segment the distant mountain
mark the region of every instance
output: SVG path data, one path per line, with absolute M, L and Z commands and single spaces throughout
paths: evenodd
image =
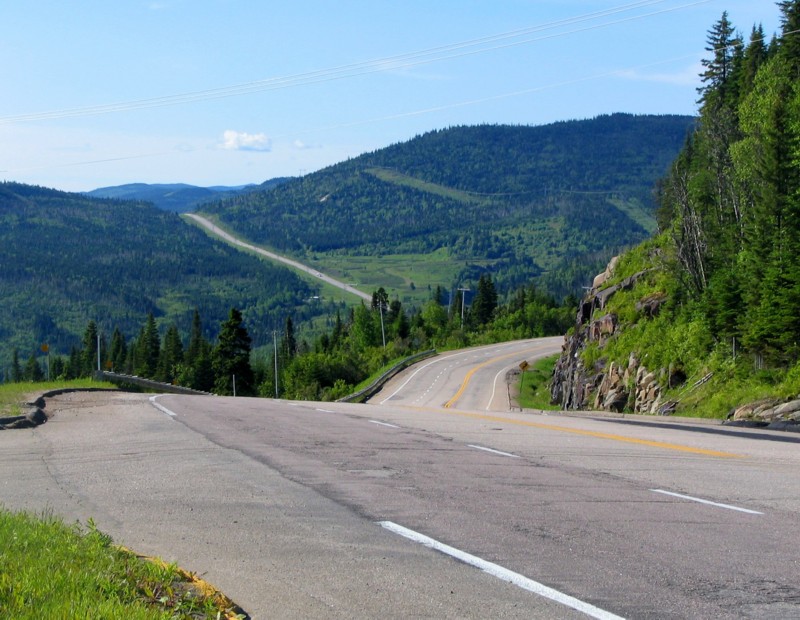
M 289 314 L 300 321 L 323 309 L 322 304 L 306 305 L 303 300 L 319 293 L 291 271 L 243 253 L 216 241 L 177 215 L 156 208 L 149 203 L 95 198 L 14 183 L 0 183 L 0 378 L 10 362 L 12 349 L 17 348 L 23 361 L 44 342 L 56 353 L 68 353 L 72 345 L 79 343 L 89 319 L 96 320 L 108 338 L 116 326 L 128 337 L 136 336 L 151 311 L 162 326 L 175 322 L 183 334 L 188 334 L 194 309 L 198 308 L 209 337 L 214 337 L 221 321 L 227 318 L 231 305 L 240 308 L 256 345 L 272 340 L 271 329 L 279 329 Z
M 153 184 L 137 183 L 99 188 L 85 193 L 89 197 L 129 200 L 147 201 L 164 210 L 180 213 L 194 211 L 200 204 L 244 193 L 258 189 L 270 189 L 284 182 L 287 178 L 277 178 L 266 181 L 260 185 L 252 184 L 231 187 L 225 186 L 200 187 L 181 183 L 173 184 Z
M 558 295 L 579 291 L 613 254 L 646 238 L 656 229 L 654 187 L 682 147 L 695 119 L 687 116 L 641 116 L 614 114 L 588 120 L 562 122 L 539 127 L 491 125 L 457 127 L 436 131 L 355 158 L 273 188 L 203 205 L 201 209 L 252 241 L 295 256 L 317 260 L 322 269 L 333 268 L 346 275 L 368 270 L 377 282 L 396 283 L 389 292 L 403 298 L 414 289 L 414 282 L 429 281 L 425 257 L 437 256 L 436 269 L 445 286 L 475 281 L 481 272 L 490 271 L 504 290 L 534 282 Z M 398 257 L 380 274 L 376 258 L 389 255 Z M 443 267 L 443 256 L 451 265 Z

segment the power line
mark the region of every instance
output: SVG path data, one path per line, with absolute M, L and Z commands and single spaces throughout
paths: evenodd
M 636 2 L 608 9 L 551 22 L 544 24 L 408 53 L 281 77 L 260 80 L 229 86 L 152 98 L 107 104 L 4 117 L 0 118 L 0 125 L 13 123 L 97 115 L 177 105 L 308 85 L 398 69 L 406 69 L 425 64 L 450 60 L 575 34 L 676 11 L 707 3 L 714 0 L 698 0 L 686 4 L 566 31 L 530 38 L 533 34 L 604 18 L 662 3 L 668 0 L 641 0 Z

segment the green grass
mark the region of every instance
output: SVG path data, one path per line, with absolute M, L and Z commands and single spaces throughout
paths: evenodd
M 0 417 L 20 415 L 22 411 L 22 406 L 28 401 L 35 398 L 41 393 L 57 389 L 68 388 L 78 389 L 85 388 L 114 388 L 115 386 L 109 383 L 95 381 L 91 379 L 81 379 L 69 381 L 31 382 L 8 383 L 0 384 Z
M 173 565 L 142 559 L 130 552 L 114 546 L 110 538 L 96 529 L 91 521 L 86 528 L 67 524 L 52 515 L 35 516 L 28 513 L 15 513 L 0 509 L 0 607 L 4 618 L 26 619 L 57 618 L 152 619 L 218 618 L 220 600 L 202 594 L 185 573 Z
M 373 167 L 365 170 L 366 172 L 386 182 L 392 183 L 462 202 L 472 204 L 488 204 L 489 200 L 484 196 L 474 193 L 464 191 L 438 184 L 421 180 L 412 176 L 404 174 L 394 169 Z
M 550 383 L 555 364 L 559 356 L 555 355 L 550 357 L 540 359 L 531 364 L 528 369 L 521 374 L 520 384 L 521 388 L 518 399 L 519 406 L 524 409 L 555 410 L 561 409 L 558 405 L 550 404 Z

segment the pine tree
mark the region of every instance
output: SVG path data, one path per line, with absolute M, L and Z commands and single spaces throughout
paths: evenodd
M 83 339 L 83 346 L 81 358 L 81 367 L 79 376 L 87 377 L 92 375 L 96 369 L 97 365 L 98 349 L 98 333 L 96 323 L 92 320 L 90 320 L 85 331 Z
M 213 348 L 212 359 L 212 365 L 215 376 L 215 393 L 222 395 L 232 395 L 234 390 L 234 380 L 237 395 L 252 395 L 254 391 L 254 379 L 253 372 L 250 362 L 251 339 L 243 323 L 241 312 L 235 308 L 231 308 L 229 318 L 222 324 L 217 345 Z
M 34 354 L 31 354 L 26 364 L 23 375 L 24 376 L 24 380 L 32 382 L 41 382 L 44 378 L 44 373 Z
M 470 315 L 475 325 L 482 326 L 488 323 L 492 318 L 498 303 L 498 296 L 493 282 L 489 274 L 482 274 L 479 279 L 476 294 L 472 303 Z
M 699 103 L 704 107 L 716 108 L 725 105 L 735 105 L 736 84 L 732 78 L 735 69 L 737 56 L 742 53 L 742 43 L 741 38 L 735 35 L 735 30 L 729 20 L 727 11 L 724 11 L 720 20 L 712 28 L 708 34 L 706 50 L 713 55 L 710 59 L 703 59 L 702 63 L 706 70 L 701 75 L 703 86 L 697 89 L 700 95 Z
M 157 376 L 157 380 L 167 383 L 172 383 L 176 380 L 179 367 L 183 360 L 184 356 L 183 347 L 178 329 L 176 325 L 172 324 L 168 329 L 165 335 L 163 346 L 160 353 Z
M 201 320 L 199 311 L 195 308 L 188 346 L 185 353 L 184 361 L 187 366 L 192 367 L 201 355 L 206 343 L 203 333 Z
M 115 328 L 112 334 L 110 353 L 111 368 L 113 372 L 121 373 L 125 373 L 131 370 L 126 368 L 127 348 L 127 343 L 119 328 Z
M 149 313 L 145 325 L 142 330 L 136 344 L 136 350 L 134 371 L 137 376 L 148 378 L 155 378 L 157 374 L 160 354 L 160 339 L 155 319 L 152 313 Z
M 779 53 L 788 63 L 790 79 L 795 80 L 800 79 L 800 0 L 785 0 L 778 3 L 781 13 L 782 34 L 779 45 Z
M 23 377 L 23 371 L 20 363 L 19 356 L 19 351 L 15 348 L 13 351 L 12 361 L 11 376 L 11 381 L 15 383 L 21 382 Z

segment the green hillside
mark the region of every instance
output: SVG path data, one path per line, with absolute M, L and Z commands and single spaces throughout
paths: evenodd
M 778 406 L 800 394 L 800 95 L 800 1 L 780 2 L 782 34 L 768 43 L 760 26 L 752 28 L 749 40 L 744 40 L 725 14 L 709 31 L 707 49 L 713 51 L 704 63 L 698 126 L 661 184 L 659 218 L 663 234 L 622 257 L 608 280 L 584 300 L 577 324 L 557 368 L 553 395 L 565 407 L 580 409 L 591 406 L 646 413 L 675 411 L 692 415 L 754 417 L 765 423 L 800 421 L 800 416 Z M 734 408 L 755 403 L 752 410 L 732 414 Z
M 436 256 L 437 283 L 447 286 L 477 281 L 479 274 L 489 269 L 503 292 L 532 281 L 560 297 L 577 291 L 613 253 L 646 239 L 656 228 L 653 188 L 681 148 L 694 121 L 684 116 L 637 116 L 618 114 L 582 121 L 562 122 L 540 127 L 483 125 L 435 131 L 287 182 L 271 190 L 251 193 L 203 206 L 201 210 L 255 243 L 299 257 L 361 285 L 384 285 L 392 296 L 408 302 L 427 294 L 426 257 Z M 408 263 L 410 270 L 398 273 L 397 264 Z M 392 255 L 391 266 L 381 259 Z
M 13 183 L 2 183 L 0 187 L 0 367 L 6 368 L 15 347 L 23 360 L 47 342 L 54 353 L 69 353 L 71 345 L 79 344 L 89 319 L 96 321 L 108 337 L 116 326 L 129 337 L 135 336 L 151 311 L 162 326 L 175 322 L 184 334 L 189 332 L 194 309 L 198 308 L 210 338 L 233 305 L 242 310 L 256 345 L 271 340 L 271 329 L 281 325 L 288 313 L 301 320 L 326 309 L 321 304 L 309 305 L 304 300 L 318 293 L 294 273 L 242 253 L 212 239 L 174 214 L 162 211 L 147 203 L 99 199 Z

